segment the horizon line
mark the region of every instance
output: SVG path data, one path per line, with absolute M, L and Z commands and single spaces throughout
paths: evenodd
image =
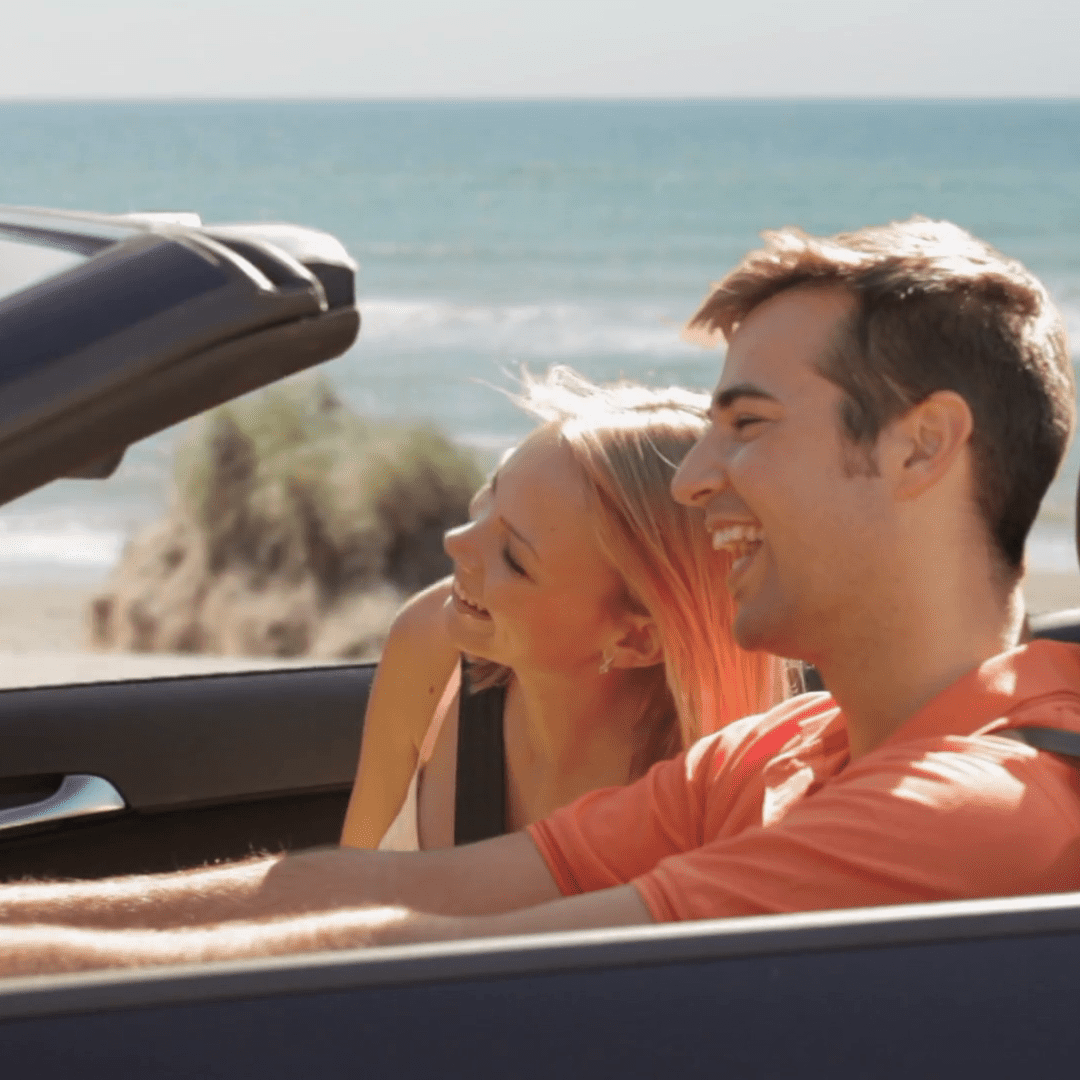
M 304 103 L 394 105 L 428 104 L 432 105 L 591 104 L 787 104 L 820 103 L 985 103 L 1080 104 L 1080 93 L 1059 95 L 1034 93 L 1000 94 L 958 92 L 949 94 L 838 94 L 698 95 L 569 95 L 563 96 L 519 95 L 493 96 L 445 95 L 369 96 L 341 94 L 307 94 L 287 95 L 186 93 L 114 96 L 110 95 L 0 95 L 0 105 L 31 104 L 53 105 L 132 104 L 285 104 Z

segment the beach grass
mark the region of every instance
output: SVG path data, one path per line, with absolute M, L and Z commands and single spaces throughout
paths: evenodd
M 326 380 L 315 378 L 274 387 L 209 413 L 177 451 L 169 514 L 131 539 L 107 585 L 90 603 L 90 642 L 96 648 L 126 651 L 291 657 L 309 656 L 356 657 L 376 654 L 402 597 L 446 574 L 450 563 L 442 549 L 443 532 L 466 519 L 469 500 L 483 478 L 477 459 L 431 426 L 367 419 L 347 408 Z

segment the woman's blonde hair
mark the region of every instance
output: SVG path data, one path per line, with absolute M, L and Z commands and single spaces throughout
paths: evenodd
M 540 379 L 523 370 L 521 391 L 513 398 L 527 412 L 555 428 L 582 470 L 600 551 L 625 582 L 627 604 L 651 615 L 658 629 L 665 662 L 641 672 L 644 708 L 635 774 L 740 717 L 765 710 L 787 695 L 788 677 L 786 662 L 767 654 L 744 652 L 732 636 L 733 605 L 725 583 L 730 565 L 729 555 L 713 550 L 699 512 L 676 503 L 669 491 L 675 468 L 705 430 L 709 396 L 676 387 L 656 389 L 625 381 L 600 387 L 565 366 L 556 366 Z M 482 664 L 470 680 L 475 688 L 504 680 L 510 673 L 494 664 Z

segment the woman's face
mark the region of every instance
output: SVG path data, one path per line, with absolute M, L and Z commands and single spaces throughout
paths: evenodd
M 515 669 L 570 672 L 597 665 L 608 641 L 621 594 L 621 581 L 600 554 L 595 541 L 583 477 L 570 452 L 552 427 L 539 428 L 505 459 L 491 479 L 472 500 L 469 523 L 445 534 L 444 547 L 454 563 L 454 587 L 446 606 L 450 636 L 460 650 Z

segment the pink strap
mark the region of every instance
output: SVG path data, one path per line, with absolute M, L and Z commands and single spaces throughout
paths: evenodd
M 451 704 L 460 687 L 461 675 L 461 666 L 460 662 L 455 665 L 437 706 L 430 724 L 420 748 L 419 755 L 418 767 L 423 767 L 430 759 L 433 753 L 436 742 Z

